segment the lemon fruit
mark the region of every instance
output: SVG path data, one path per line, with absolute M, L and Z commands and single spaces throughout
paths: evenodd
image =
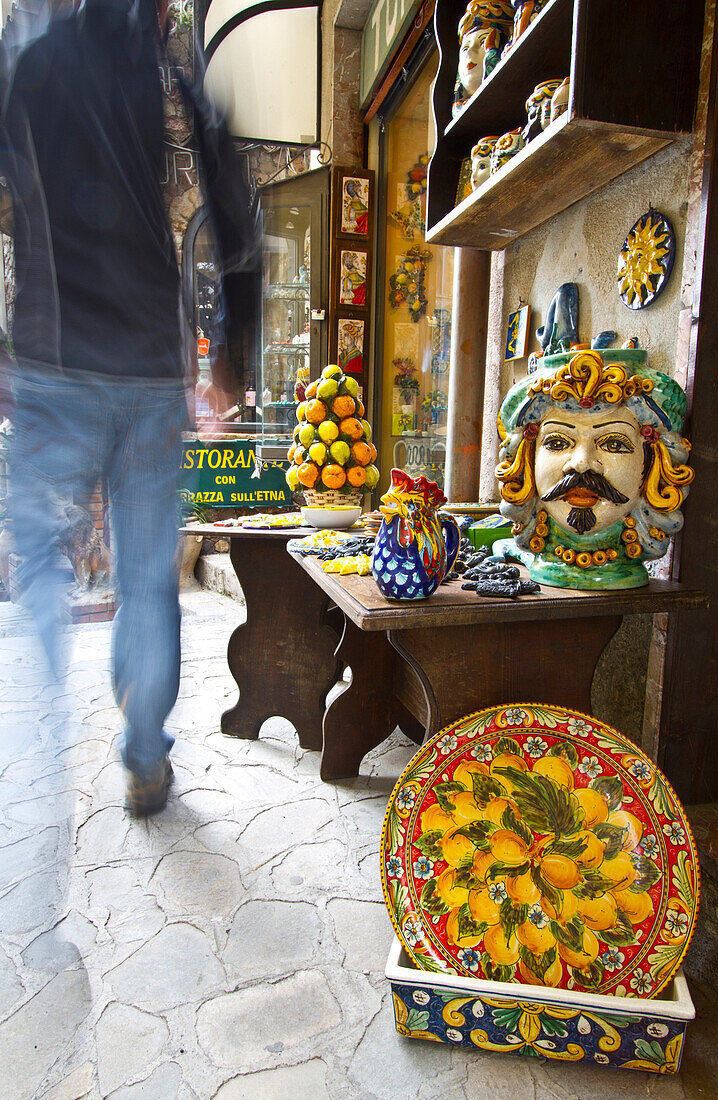
M 341 465 L 345 465 L 349 458 L 351 453 L 348 444 L 341 440 L 337 440 L 329 445 L 329 452 L 333 460 Z
M 297 467 L 293 466 L 288 469 L 285 476 L 289 488 L 293 491 L 298 491 L 300 484 Z
M 518 926 L 516 934 L 520 942 L 534 954 L 542 954 L 556 945 L 556 940 L 547 921 L 545 928 L 540 928 L 528 920 Z
M 468 894 L 468 902 L 469 910 L 474 920 L 492 925 L 496 924 L 500 918 L 500 904 L 494 901 L 491 897 L 487 888 L 471 889 Z
M 556 854 L 551 854 L 543 857 L 540 863 L 541 874 L 549 884 L 561 890 L 570 890 L 580 882 L 581 875 L 576 862 L 567 856 Z
M 309 455 L 311 460 L 315 462 L 318 466 L 322 466 L 326 458 L 327 450 L 326 445 L 320 442 L 315 442 L 309 448 Z
M 357 397 L 359 388 L 358 383 L 355 379 L 349 376 L 345 376 L 341 389 L 355 399 Z
M 445 927 L 447 940 L 451 944 L 460 947 L 473 947 L 479 945 L 483 938 L 483 933 L 475 935 L 468 935 L 460 936 L 458 924 L 459 918 L 459 908 L 453 908 L 447 918 Z
M 533 767 L 533 773 L 542 775 L 552 780 L 558 785 L 568 790 L 573 790 L 574 784 L 574 774 L 570 766 L 563 757 L 551 756 L 546 756 L 537 760 Z
M 647 891 L 643 891 L 636 893 L 630 890 L 613 890 L 613 896 L 618 906 L 626 915 L 633 925 L 639 925 L 654 912 L 653 901 Z
M 366 485 L 369 490 L 374 489 L 378 484 L 380 477 L 380 473 L 377 467 L 373 465 L 366 467 Z
M 592 832 L 583 830 L 571 838 L 585 843 L 584 851 L 575 857 L 576 862 L 580 867 L 594 868 L 598 867 L 603 860 L 606 847 L 606 843 Z
M 511 866 L 518 866 L 526 862 L 528 851 L 527 846 L 523 839 L 510 830 L 500 829 L 491 835 L 490 840 L 491 852 L 497 862 Z
M 444 860 L 452 867 L 456 868 L 464 860 L 473 857 L 475 849 L 471 841 L 456 830 L 452 830 L 444 835 L 441 842 L 441 847 Z
M 560 942 L 558 944 L 558 952 L 562 959 L 569 965 L 578 969 L 585 969 L 595 961 L 599 954 L 600 944 L 594 932 L 585 928 L 581 948 L 577 950 L 572 949 Z
M 518 876 L 507 877 L 506 882 L 506 888 L 509 898 L 516 904 L 533 904 L 539 901 L 540 897 L 540 893 L 528 871 Z
M 300 428 L 299 435 L 299 440 L 304 447 L 309 447 L 314 440 L 315 432 L 314 424 L 306 423 Z
M 623 890 L 630 886 L 636 879 L 637 873 L 635 868 L 627 853 L 619 852 L 616 856 L 601 863 L 601 872 L 611 881 L 613 890 Z
M 473 789 L 473 775 L 478 774 L 488 775 L 488 769 L 486 765 L 477 761 L 470 761 L 462 760 L 456 769 L 453 776 L 453 781 L 464 784 L 471 792 Z
M 338 392 L 338 382 L 333 378 L 325 378 L 317 385 L 317 397 L 328 403 L 332 401 L 336 396 Z
M 340 378 L 342 374 L 341 368 L 336 364 L 329 364 L 322 369 L 322 377 L 326 379 L 331 378 Z
M 622 845 L 623 851 L 631 851 L 635 849 L 641 841 L 643 834 L 643 824 L 632 814 L 623 810 L 616 810 L 609 814 L 607 820 L 607 824 L 615 826 L 624 829 L 624 836 Z
M 519 942 L 514 933 L 508 940 L 501 924 L 496 924 L 487 929 L 484 935 L 484 946 L 495 965 L 513 965 L 519 960 Z
M 443 832 L 455 828 L 455 824 L 453 820 L 441 807 L 437 801 L 421 814 L 421 826 L 423 832 L 427 832 L 439 830 Z
M 333 420 L 325 420 L 318 425 L 316 430 L 320 438 L 325 444 L 329 444 L 338 439 L 339 433 L 339 427 Z
M 441 873 L 436 880 L 436 892 L 444 903 L 450 908 L 460 907 L 467 902 L 469 896 L 469 892 L 468 888 L 456 886 L 455 881 L 456 872 L 453 868 L 449 868 Z
M 363 431 L 363 437 L 367 442 L 371 442 L 372 438 L 372 429 L 370 423 L 365 419 L 360 419 L 360 423 L 362 427 Z
M 586 828 L 591 828 L 597 824 L 604 822 L 608 816 L 608 807 L 603 797 L 596 791 L 590 788 L 582 788 L 574 792 L 575 797 L 584 811 Z
M 587 928 L 597 931 L 602 931 L 613 927 L 616 921 L 617 911 L 616 901 L 612 895 L 604 893 L 595 898 L 582 898 L 578 900 L 578 911 Z

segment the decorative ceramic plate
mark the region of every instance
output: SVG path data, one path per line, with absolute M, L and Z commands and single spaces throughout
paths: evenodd
M 468 715 L 436 735 L 413 757 L 393 790 L 386 813 L 381 842 L 382 886 L 392 922 L 408 954 L 423 969 L 500 981 L 544 985 L 631 997 L 653 997 L 674 975 L 691 939 L 698 908 L 699 872 L 694 841 L 682 807 L 668 782 L 649 758 L 617 731 L 582 713 L 535 704 L 513 704 Z

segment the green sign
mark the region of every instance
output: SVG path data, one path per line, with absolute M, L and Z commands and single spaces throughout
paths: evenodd
M 292 506 L 292 497 L 284 476 L 288 463 L 284 461 L 257 458 L 254 442 L 248 440 L 226 441 L 208 441 L 194 440 L 185 442 L 180 484 L 180 499 L 183 504 L 204 507 L 259 508 Z
M 362 33 L 360 93 L 360 107 L 365 105 L 378 79 L 387 67 L 396 47 L 403 37 L 413 17 L 420 5 L 420 0 L 374 0 Z

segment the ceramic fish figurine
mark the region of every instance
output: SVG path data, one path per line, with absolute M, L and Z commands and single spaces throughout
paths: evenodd
M 438 514 L 437 509 L 447 501 L 437 484 L 421 476 L 415 479 L 401 469 L 391 469 L 391 488 L 382 496 L 380 509 L 384 519 L 375 543 L 372 559 L 372 573 L 382 593 L 388 598 L 407 600 L 426 598 L 434 592 L 454 563 L 459 548 L 460 532 L 453 517 Z

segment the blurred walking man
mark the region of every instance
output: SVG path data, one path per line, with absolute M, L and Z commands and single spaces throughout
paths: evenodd
M 10 500 L 16 551 L 23 563 L 19 582 L 23 601 L 35 616 L 54 675 L 62 677 L 62 602 L 57 547 L 62 535 L 61 502 L 87 499 L 100 477 L 109 488 L 117 583 L 121 600 L 113 631 L 113 687 L 126 724 L 123 757 L 128 774 L 127 808 L 139 817 L 163 808 L 172 774 L 168 755 L 174 741 L 163 726 L 179 691 L 180 619 L 175 561 L 177 542 L 176 486 L 187 409 L 179 317 L 180 279 L 162 190 L 164 119 L 159 63 L 163 55 L 162 34 L 154 0 L 88 0 L 76 13 L 56 17 L 39 36 L 12 57 L 6 48 L 2 166 L 13 199 L 16 287 L 13 339 L 16 363 Z M 222 270 L 231 274 L 251 263 L 254 251 L 246 193 L 233 163 L 230 140 L 207 104 L 183 88 L 194 126 Z

